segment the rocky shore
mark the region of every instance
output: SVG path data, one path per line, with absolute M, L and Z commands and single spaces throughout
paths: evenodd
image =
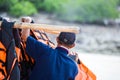
M 55 18 L 54 19 L 55 15 L 51 14 L 41 13 L 39 14 L 37 14 L 33 16 L 31 16 L 35 21 L 37 23 L 51 24 L 54 25 L 65 25 L 70 26 L 68 25 L 73 26 L 71 25 L 75 26 L 79 26 L 81 29 L 80 33 L 78 35 L 77 33 L 77 38 L 75 50 L 86 52 L 94 53 L 105 54 L 116 55 L 120 55 L 120 26 L 114 26 L 116 25 L 108 26 L 92 25 L 82 24 L 76 23 L 72 23 L 60 21 Z M 0 13 L 1 16 L 4 17 L 9 17 L 11 20 L 16 21 L 21 18 L 15 18 L 11 17 L 5 13 Z M 57 35 L 54 35 L 48 34 L 50 38 L 54 43 L 55 41 L 55 39 L 52 39 Z
M 78 36 L 79 36 L 77 40 L 77 42 L 80 44 L 76 46 L 80 47 L 79 48 L 85 51 L 90 52 L 96 53 L 107 54 L 111 54 L 120 55 L 120 36 L 119 38 L 120 32 L 120 27 L 114 27 L 116 26 L 111 27 L 107 26 L 108 27 L 102 26 L 90 25 L 86 25 L 81 27 L 82 31 L 81 32 Z
M 78 26 L 82 29 L 81 30 L 79 34 L 77 34 L 77 38 L 75 50 L 86 52 L 94 53 L 105 54 L 116 55 L 120 55 L 120 26 L 116 25 L 111 25 L 107 26 L 101 25 L 89 25 L 85 24 L 73 23 L 65 22 L 54 19 L 54 15 L 38 14 L 40 15 L 36 15 L 34 16 L 36 20 L 38 23 L 53 24 L 57 25 Z M 51 40 L 55 41 L 52 39 L 51 39 Z M 52 37 L 53 39 L 53 36 Z

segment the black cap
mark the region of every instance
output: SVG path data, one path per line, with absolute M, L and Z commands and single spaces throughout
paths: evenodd
M 62 32 L 58 35 L 60 36 L 58 37 L 61 42 L 65 44 L 70 45 L 74 44 L 76 36 L 75 37 L 75 33 L 67 32 Z

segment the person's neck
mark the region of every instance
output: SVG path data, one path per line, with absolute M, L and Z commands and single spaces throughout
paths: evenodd
M 61 47 L 69 51 L 69 49 L 67 47 L 63 46 L 59 46 L 57 47 Z
M 69 51 L 69 48 L 65 47 L 67 46 L 61 45 L 57 45 L 57 47 L 61 47 L 64 48 Z

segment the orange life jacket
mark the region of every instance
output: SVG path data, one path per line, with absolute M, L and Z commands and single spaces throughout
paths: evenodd
M 5 64 L 6 66 L 6 49 L 2 43 L 0 41 L 0 80 L 6 79 L 5 78 L 7 75 L 6 68 Z
M 84 64 L 79 58 L 78 54 L 75 52 L 71 52 L 67 55 L 74 60 L 77 64 L 78 68 L 78 73 L 76 77 L 75 76 L 75 80 L 96 80 L 96 75 L 85 65 Z
M 20 75 L 18 65 L 17 58 L 15 50 L 14 46 L 15 48 L 15 43 L 12 32 L 12 28 L 14 24 L 13 22 L 8 22 L 5 20 L 4 19 L 1 25 L 0 34 L 0 80 L 12 80 L 14 79 L 19 80 Z
M 34 60 L 30 57 L 29 56 L 26 52 L 25 49 L 26 46 L 24 41 L 21 40 L 20 34 L 20 30 L 18 29 L 14 29 L 13 31 L 15 42 L 15 48 L 17 56 L 18 62 L 19 62 L 20 76 L 20 80 L 28 80 L 29 78 L 29 76 L 32 70 L 34 64 Z
M 37 40 L 46 44 L 53 48 L 55 47 L 55 44 L 50 40 L 49 39 L 47 35 L 44 31 L 36 30 L 32 30 L 30 31 L 32 36 Z
M 75 80 L 96 80 L 96 76 L 86 65 L 85 66 L 83 62 L 78 59 L 78 73 Z

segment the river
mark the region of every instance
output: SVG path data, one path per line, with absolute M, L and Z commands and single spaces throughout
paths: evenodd
M 97 54 L 85 53 L 79 53 L 79 57 L 86 66 L 97 76 L 97 80 L 120 80 L 120 68 L 119 70 L 120 66 L 120 56 L 106 55 Z

